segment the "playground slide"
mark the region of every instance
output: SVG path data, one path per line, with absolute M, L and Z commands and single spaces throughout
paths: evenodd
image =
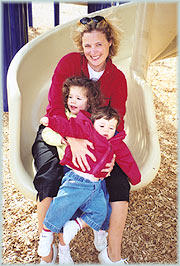
M 177 46 L 176 42 L 177 34 L 177 3 L 151 2 L 153 3 L 130 3 L 95 12 L 101 15 L 105 16 L 109 15 L 120 19 L 120 26 L 124 32 L 123 38 L 121 42 L 120 51 L 113 61 L 126 75 L 128 84 L 128 90 L 127 113 L 125 119 L 125 127 L 127 135 L 125 140 L 131 151 L 139 167 L 142 174 L 142 179 L 141 183 L 135 186 L 131 186 L 131 190 L 136 190 L 149 184 L 155 177 L 159 168 L 160 162 L 160 152 L 153 100 L 152 91 L 146 81 L 146 77 L 149 64 L 154 61 L 177 55 Z M 28 198 L 35 200 L 36 193 L 32 183 L 34 174 L 33 173 L 31 149 L 38 127 L 40 117 L 44 115 L 47 102 L 47 96 L 51 81 L 52 74 L 60 58 L 67 53 L 75 51 L 75 49 L 69 35 L 71 28 L 75 21 L 69 23 L 55 28 L 27 43 L 15 56 L 10 65 L 7 77 L 9 112 L 10 142 L 10 162 L 11 174 L 18 189 Z

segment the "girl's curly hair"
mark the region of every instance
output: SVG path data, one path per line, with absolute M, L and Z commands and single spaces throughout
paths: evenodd
M 99 106 L 102 104 L 102 97 L 100 91 L 98 82 L 92 80 L 85 77 L 81 77 L 73 76 L 71 77 L 66 79 L 64 83 L 63 84 L 63 90 L 62 88 L 63 93 L 63 97 L 65 108 L 68 108 L 67 103 L 70 90 L 71 86 L 77 86 L 83 88 L 85 92 L 87 95 L 88 100 L 87 103 L 87 111 L 91 113 Z

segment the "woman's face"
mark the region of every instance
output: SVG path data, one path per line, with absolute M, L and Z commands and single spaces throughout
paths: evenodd
M 88 99 L 86 91 L 86 89 L 82 87 L 76 86 L 71 86 L 70 89 L 68 98 L 67 103 L 69 109 L 72 114 L 79 114 L 77 113 L 81 110 L 87 110 L 88 103 Z
M 88 33 L 84 33 L 82 39 L 82 45 L 85 57 L 86 57 L 90 66 L 97 72 L 102 71 L 105 69 L 106 61 L 107 56 L 108 58 L 109 53 L 109 49 L 111 45 L 111 42 L 108 42 L 105 35 L 102 32 L 94 30 L 94 31 Z

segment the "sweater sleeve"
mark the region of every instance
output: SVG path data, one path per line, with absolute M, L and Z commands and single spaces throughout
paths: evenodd
M 117 129 L 119 132 L 123 130 L 124 128 L 124 118 L 126 111 L 127 90 L 127 82 L 124 74 L 120 71 L 118 71 L 118 72 L 116 75 L 116 90 L 113 90 L 111 98 L 111 104 L 118 112 L 120 116 L 120 122 Z
M 130 181 L 132 185 L 134 185 L 138 184 L 141 180 L 141 175 L 138 167 L 129 149 L 126 144 L 122 141 L 120 141 L 119 145 L 117 145 L 115 146 L 119 148 L 118 149 L 116 148 L 115 147 L 116 161 L 121 168 L 126 174 L 129 178 Z
M 64 117 L 59 115 L 57 116 L 49 117 L 49 124 L 48 126 L 53 130 L 60 134 L 63 137 L 71 137 L 83 139 L 88 139 L 89 134 L 88 127 L 89 129 L 88 124 L 90 124 L 86 122 L 86 120 L 84 121 L 80 119 L 79 120 L 80 112 L 76 118 L 72 117 L 68 120 L 68 119 Z
M 62 87 L 65 80 L 70 77 L 76 75 L 80 75 L 80 54 L 78 53 L 71 53 L 66 55 L 59 61 L 59 62 L 54 72 L 52 79 L 52 81 L 48 95 L 48 105 L 46 109 L 46 116 L 61 115 L 65 116 L 65 112 L 62 94 Z
M 124 129 L 124 116 L 126 112 L 127 89 L 127 82 L 124 73 L 117 68 L 110 60 L 107 64 L 106 70 L 100 79 L 101 92 L 105 98 L 105 103 L 103 104 L 107 105 L 109 103 L 109 99 L 111 102 L 111 106 L 118 111 L 119 114 L 121 119 L 117 129 L 119 132 Z
M 47 118 L 49 118 L 49 122 L 48 127 L 50 128 L 61 135 L 63 137 L 68 137 L 66 136 L 73 137 L 73 131 L 70 125 L 71 118 L 69 121 L 66 117 L 59 115 L 55 115 L 53 116 Z

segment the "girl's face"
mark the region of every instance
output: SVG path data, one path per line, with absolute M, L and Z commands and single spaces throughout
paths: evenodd
M 68 98 L 67 103 L 69 109 L 72 114 L 79 114 L 77 113 L 81 110 L 87 110 L 88 108 L 88 99 L 86 91 L 86 89 L 82 87 L 75 86 L 71 86 L 70 89 Z
M 108 58 L 109 53 L 109 49 L 111 45 L 111 42 L 108 42 L 105 35 L 102 32 L 94 30 L 94 31 L 86 33 L 83 34 L 82 41 L 82 45 L 85 57 L 87 58 L 89 64 L 92 68 L 93 69 L 98 72 L 102 71 L 105 69 L 106 61 L 107 56 Z
M 108 139 L 108 140 L 114 136 L 116 130 L 117 124 L 117 120 L 114 118 L 113 118 L 109 120 L 105 119 L 103 117 L 99 119 L 96 119 L 94 123 L 94 127 L 99 134 L 103 136 L 107 139 Z

